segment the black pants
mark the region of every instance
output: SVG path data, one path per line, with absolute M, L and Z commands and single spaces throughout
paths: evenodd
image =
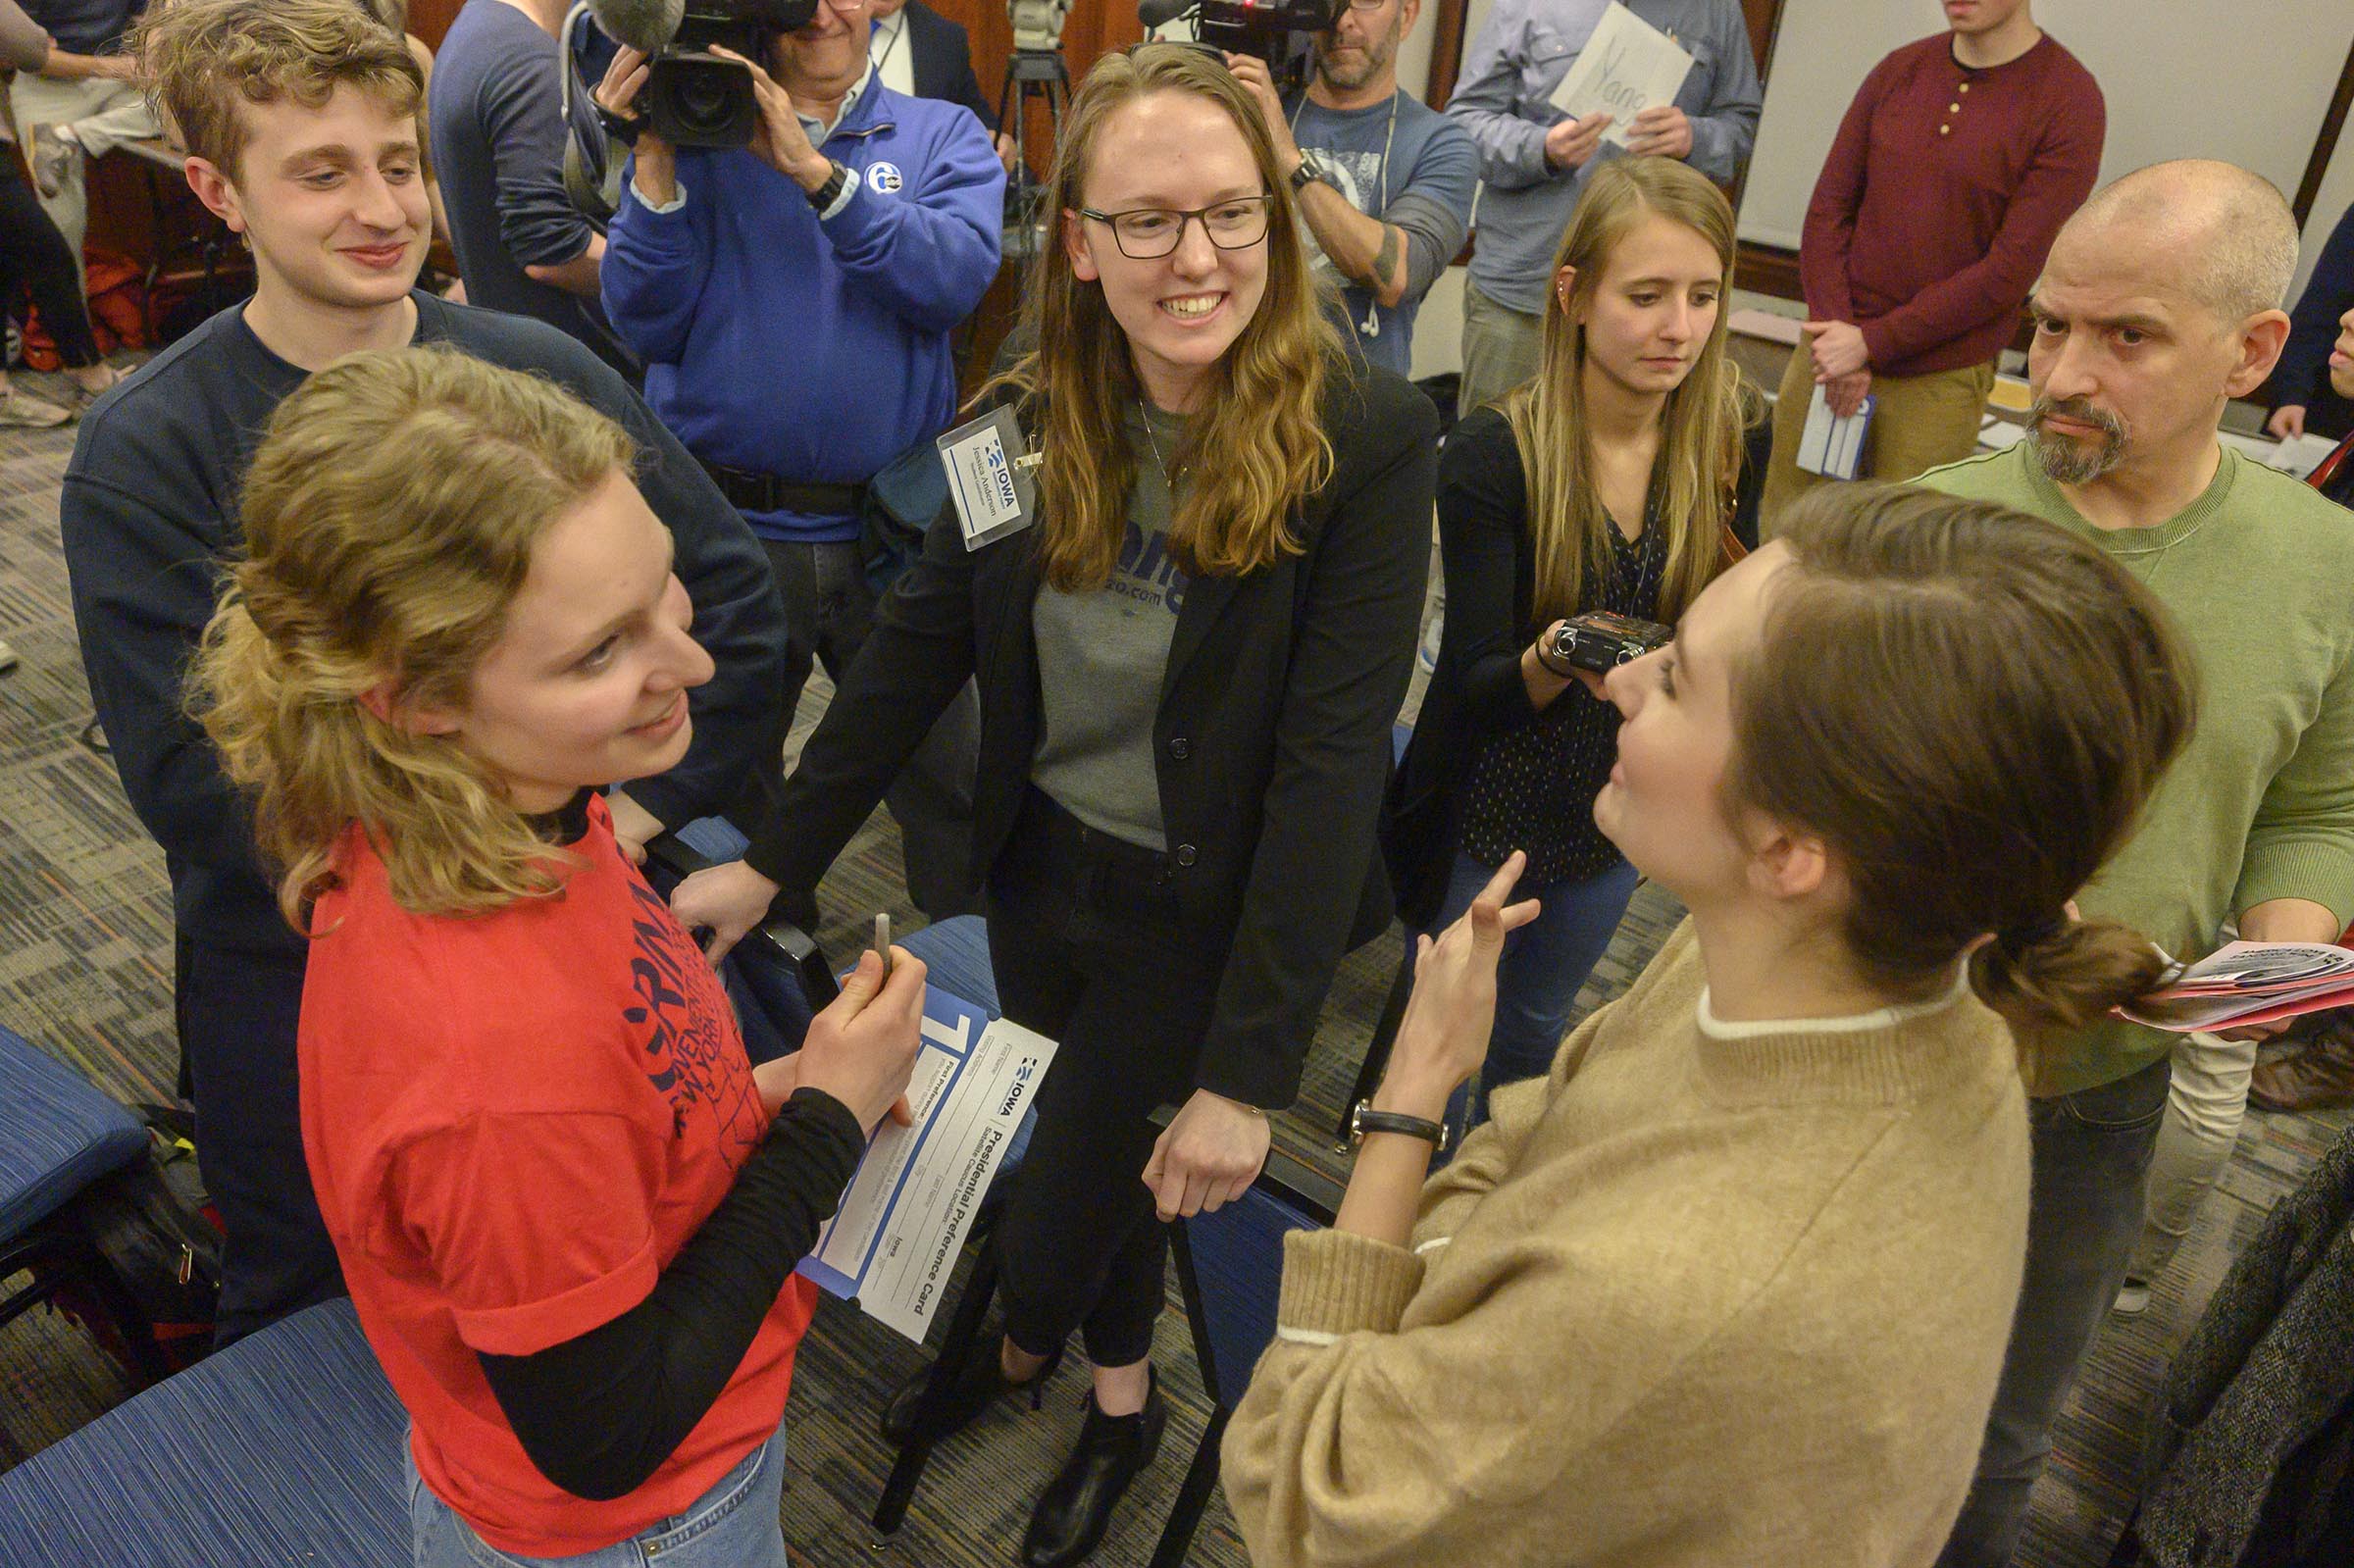
M 65 365 L 76 368 L 95 365 L 100 359 L 73 254 L 64 236 L 41 207 L 14 158 L 0 152 L 0 308 L 13 307 L 20 288 L 28 290 L 42 326 L 57 347 Z
M 216 1326 L 217 1346 L 306 1306 L 346 1293 L 340 1270 L 315 1196 L 303 1149 L 297 1081 L 296 1037 L 304 970 L 304 955 L 256 955 L 208 947 L 182 936 L 179 942 L 176 1003 L 180 1039 L 197 1109 L 197 1150 L 200 1174 L 225 1226 L 224 1280 Z
M 1089 1357 L 1098 1366 L 1122 1366 L 1147 1357 L 1163 1301 L 1166 1236 L 1141 1176 L 1157 1135 L 1149 1118 L 1155 1107 L 1188 1099 L 1231 936 L 1188 932 L 1169 887 L 1163 857 L 1085 828 L 1035 788 L 990 882 L 988 915 L 993 968 L 1004 1016 L 1058 1040 L 1059 1048 L 1038 1100 L 1038 1123 L 998 1234 L 1008 1338 L 1030 1354 L 1050 1354 L 1078 1328 Z

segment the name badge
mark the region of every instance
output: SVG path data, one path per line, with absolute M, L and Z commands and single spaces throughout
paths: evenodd
M 1034 520 L 1036 497 L 1031 470 L 1039 459 L 1026 453 L 1023 434 L 1010 407 L 1002 406 L 937 438 L 936 444 L 947 476 L 951 500 L 959 518 L 965 547 L 971 552 L 1029 526 Z

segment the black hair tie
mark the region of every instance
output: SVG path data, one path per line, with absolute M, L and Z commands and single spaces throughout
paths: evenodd
M 2067 930 L 2070 923 L 2064 915 L 2055 914 L 2024 921 L 1997 933 L 1997 940 L 2008 958 L 2015 964 L 2021 962 L 2029 949 L 2055 939 Z

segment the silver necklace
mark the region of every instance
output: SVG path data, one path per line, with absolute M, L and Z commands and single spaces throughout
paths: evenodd
M 1173 524 L 1177 503 L 1173 483 L 1184 477 L 1182 467 L 1172 476 L 1158 446 L 1150 408 L 1140 395 L 1138 402 L 1140 416 L 1153 457 L 1155 472 L 1161 480 Z

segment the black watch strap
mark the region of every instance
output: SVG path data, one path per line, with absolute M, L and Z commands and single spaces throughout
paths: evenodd
M 634 147 L 639 133 L 647 125 L 643 116 L 622 116 L 607 109 L 601 104 L 594 104 L 594 109 L 598 122 L 611 139 L 621 144 Z
M 1303 190 L 1307 184 L 1322 180 L 1326 177 L 1319 166 L 1312 159 L 1304 158 L 1289 177 L 1290 188 L 1295 194 Z
M 1431 1143 L 1435 1152 L 1443 1152 L 1449 1145 L 1449 1128 L 1443 1123 L 1404 1114 L 1374 1110 L 1368 1101 L 1358 1101 L 1352 1111 L 1350 1124 L 1351 1147 L 1357 1146 L 1368 1134 L 1389 1133 L 1420 1138 Z
M 846 168 L 837 160 L 829 160 L 833 170 L 828 178 L 817 190 L 808 193 L 808 199 L 813 207 L 822 214 L 841 196 L 849 175 Z

